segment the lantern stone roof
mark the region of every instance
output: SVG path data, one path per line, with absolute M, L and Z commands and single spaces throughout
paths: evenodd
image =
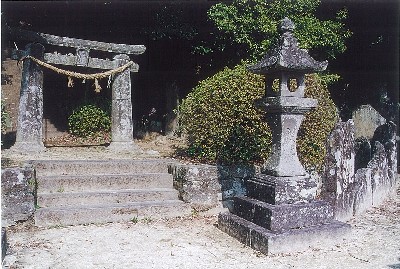
M 261 74 L 269 74 L 281 71 L 290 71 L 299 73 L 311 73 L 323 71 L 327 68 L 328 63 L 327 61 L 319 62 L 315 60 L 309 55 L 307 50 L 299 48 L 297 39 L 293 35 L 293 31 L 295 27 L 294 23 L 289 18 L 285 18 L 280 22 L 279 29 L 282 35 L 279 45 L 269 50 L 260 62 L 248 67 L 248 70 L 254 73 Z

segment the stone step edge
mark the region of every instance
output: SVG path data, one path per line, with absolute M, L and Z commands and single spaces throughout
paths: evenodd
M 229 212 L 219 213 L 218 220 L 218 228 L 222 231 L 233 237 L 242 243 L 266 255 L 271 254 L 279 254 L 288 253 L 306 250 L 311 247 L 321 247 L 338 243 L 351 229 L 351 225 L 338 221 L 334 220 L 330 223 L 315 226 L 311 226 L 299 229 L 293 229 L 280 232 L 274 232 L 264 228 L 237 216 Z
M 34 215 L 35 225 L 39 227 L 45 227 L 93 224 L 101 224 L 115 222 L 139 221 L 141 219 L 146 219 L 150 220 L 155 219 L 164 219 L 188 216 L 192 214 L 192 210 L 189 204 L 177 200 L 167 202 L 165 201 L 144 203 L 146 202 L 124 204 L 100 206 L 88 206 L 69 208 L 63 208 L 59 209 L 55 208 L 48 208 L 38 209 Z
M 158 173 L 145 172 L 141 173 L 110 173 L 104 174 L 106 173 L 101 173 L 95 174 L 97 173 L 83 174 L 56 174 L 44 175 L 36 174 L 36 179 L 38 180 L 43 179 L 60 178 L 64 177 L 65 178 L 73 178 L 102 177 L 106 177 L 115 176 L 113 177 L 121 176 L 119 177 L 126 176 L 136 177 L 145 176 L 166 176 L 171 177 L 171 174 L 167 173 L 168 172 L 162 173 Z
M 174 192 L 178 193 L 178 191 L 172 188 L 150 188 L 146 189 L 106 189 L 108 190 L 103 189 L 88 191 L 76 191 L 54 192 L 37 192 L 37 196 L 67 196 L 71 194 L 72 195 L 78 195 L 105 194 L 103 195 L 113 194 L 144 193 L 165 192 Z
M 189 205 L 189 204 L 177 199 L 175 200 L 163 200 L 144 201 L 140 202 L 118 203 L 110 203 L 106 204 L 88 205 L 69 206 L 57 207 L 46 207 L 37 209 L 36 211 L 67 211 L 83 209 L 86 210 L 94 209 L 113 208 L 128 208 L 133 206 L 137 207 L 160 206 L 169 206 L 181 204 L 184 205 Z

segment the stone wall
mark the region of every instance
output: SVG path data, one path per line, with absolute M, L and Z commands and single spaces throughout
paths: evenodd
M 395 192 L 397 176 L 396 125 L 392 122 L 385 123 L 377 128 L 371 140 L 364 138 L 360 140 L 355 138 L 355 128 L 353 120 L 345 122 L 339 122 L 327 139 L 327 153 L 325 163 L 325 173 L 320 177 L 321 182 L 318 187 L 318 196 L 331 202 L 335 208 L 335 219 L 345 221 L 356 215 L 360 214 L 373 206 L 378 206 L 390 195 Z M 200 164 L 196 165 L 174 164 L 169 167 L 169 171 L 173 176 L 175 189 L 176 187 L 182 200 L 191 204 L 193 208 L 200 211 L 222 206 L 229 208 L 232 206 L 232 198 L 238 196 L 244 196 L 246 192 L 245 182 L 261 171 L 257 166 L 217 166 Z
M 332 132 L 327 141 L 327 153 L 325 165 L 325 173 L 323 177 L 322 188 L 322 195 L 325 199 L 329 199 L 335 205 L 335 215 L 336 219 L 344 221 L 350 219 L 352 216 L 360 214 L 372 206 L 377 206 L 396 190 L 397 171 L 396 134 L 396 125 L 392 122 L 385 123 L 376 129 L 371 140 L 365 138 L 361 140 L 355 140 L 354 135 L 355 130 L 353 120 L 346 122 L 339 122 Z
M 242 196 L 246 194 L 245 181 L 259 172 L 259 168 L 254 166 L 217 166 L 200 164 L 196 165 L 173 164 L 169 167 L 169 171 L 173 176 L 174 182 L 174 186 L 179 192 L 180 198 L 184 201 L 190 203 L 195 210 L 202 211 L 223 205 L 225 207 L 230 208 L 232 205 L 232 198 L 238 196 Z
M 24 221 L 30 218 L 33 214 L 35 210 L 34 185 L 35 187 L 34 178 L 34 169 L 26 167 L 24 168 L 10 168 L 2 169 L 1 176 L 1 189 L 2 225 L 5 226 L 12 225 L 18 221 Z

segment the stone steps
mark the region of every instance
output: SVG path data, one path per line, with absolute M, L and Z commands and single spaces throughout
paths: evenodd
M 48 176 L 53 175 L 87 175 L 118 174 L 132 174 L 155 173 L 166 173 L 168 164 L 172 163 L 172 161 L 166 160 L 149 159 L 147 160 L 128 160 L 130 159 L 115 160 L 109 159 L 111 160 L 44 160 L 32 161 L 31 164 L 35 166 L 36 172 L 40 175 L 44 175 Z
M 39 174 L 43 173 L 39 171 L 37 176 L 38 184 L 38 192 L 44 193 L 65 192 L 71 192 L 84 190 L 88 191 L 105 190 L 137 189 L 154 188 L 172 188 L 173 185 L 172 180 L 172 175 L 164 173 L 122 174 L 103 174 L 81 175 L 59 175 L 43 176 Z
M 159 201 L 174 200 L 178 195 L 178 191 L 171 189 L 136 189 L 132 190 L 126 189 L 121 190 L 98 191 L 82 192 L 52 193 L 40 193 L 37 199 L 37 205 L 40 207 L 57 207 L 75 205 L 84 205 L 113 204 L 136 202 Z
M 68 225 L 93 224 L 97 224 L 113 222 L 123 222 L 134 221 L 146 218 L 150 220 L 154 220 L 164 218 L 171 218 L 190 214 L 190 209 L 184 202 L 177 200 L 169 200 L 167 201 L 158 201 L 136 202 L 120 204 L 115 204 L 85 205 L 69 207 L 57 207 L 41 208 L 36 211 L 35 216 L 35 225 L 41 227 L 63 226 Z
M 173 187 L 173 180 L 171 175 L 167 173 L 170 160 L 155 160 L 80 160 L 34 161 L 30 164 L 35 168 L 37 191 L 37 209 L 35 213 L 35 225 L 40 226 L 56 226 L 127 221 L 144 218 L 155 219 L 191 215 L 191 207 L 178 199 L 178 193 Z

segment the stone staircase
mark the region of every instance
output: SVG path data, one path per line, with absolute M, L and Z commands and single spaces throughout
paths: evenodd
M 40 226 L 76 225 L 81 224 L 133 221 L 139 220 L 143 218 L 156 219 L 190 215 L 191 207 L 178 199 L 178 193 L 173 187 L 172 175 L 168 174 L 168 160 L 154 160 L 87 160 L 33 161 L 32 165 L 36 170 L 37 198 L 37 209 L 35 213 L 35 225 Z

